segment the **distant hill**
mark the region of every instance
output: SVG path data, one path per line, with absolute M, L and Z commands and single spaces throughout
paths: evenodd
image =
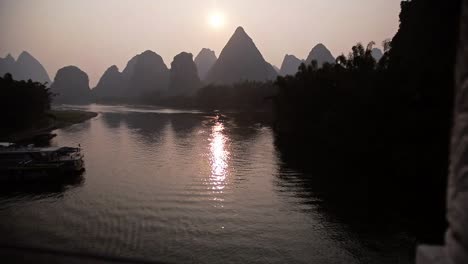
M 274 69 L 278 75 L 280 72 L 280 68 L 279 68 L 275 65 L 271 64 Z
M 9 53 L 5 58 L 0 58 L 0 75 L 2 76 L 6 73 L 11 73 L 15 80 L 31 80 L 43 83 L 47 82 L 49 85 L 51 81 L 47 72 L 40 62 L 27 52 L 23 51 L 20 55 L 16 61 Z
M 148 50 L 131 59 L 122 73 L 123 78 L 126 82 L 126 86 L 123 92 L 124 96 L 137 97 L 151 93 L 163 93 L 167 92 L 169 81 L 169 70 L 165 64 L 161 56 L 152 51 Z
M 125 88 L 125 84 L 122 73 L 120 73 L 117 66 L 114 65 L 108 68 L 100 79 L 96 87 L 92 91 L 94 98 L 99 99 L 103 99 L 118 98 L 122 97 L 123 91 Z
M 264 81 L 276 78 L 277 74 L 273 67 L 267 62 L 265 60 L 253 41 L 247 34 L 242 27 L 238 27 L 222 51 L 218 59 L 209 72 L 206 79 L 206 83 L 227 84 L 232 84 L 238 82 L 247 80 L 254 81 Z
M 381 60 L 380 59 L 383 57 L 383 53 L 382 50 L 377 48 L 373 48 L 372 51 L 372 55 L 373 57 L 377 62 Z
M 295 75 L 297 72 L 299 67 L 304 61 L 299 59 L 293 55 L 287 55 L 289 54 L 285 55 L 279 74 L 279 75 L 283 76 L 290 75 Z
M 335 58 L 332 54 L 327 48 L 326 46 L 320 43 L 313 48 L 309 54 L 305 62 L 308 66 L 313 60 L 317 61 L 319 67 L 320 67 L 325 63 L 335 63 Z
M 67 104 L 76 104 L 89 103 L 91 99 L 91 91 L 89 85 L 89 79 L 87 74 L 75 66 L 69 66 L 59 69 L 52 84 L 50 88 L 52 92 L 56 94 L 55 98 L 53 100 L 54 103 Z
M 165 95 L 168 91 L 169 85 L 170 72 L 160 55 L 152 51 L 148 50 L 131 58 L 122 72 L 119 72 L 118 67 L 114 65 L 107 69 L 92 92 L 94 99 L 99 100 L 133 101 L 149 96 Z
M 15 79 L 16 77 L 16 63 L 15 59 L 10 55 L 12 54 L 8 54 L 5 58 L 0 58 L 0 76 L 2 77 L 7 73 L 8 73 L 12 74 Z
M 193 55 L 190 53 L 183 52 L 175 56 L 171 64 L 170 75 L 170 82 L 168 94 L 172 96 L 186 96 L 193 95 L 196 91 L 201 86 L 201 82 L 198 74 L 197 67 L 193 59 Z
M 194 61 L 197 67 L 199 78 L 202 80 L 204 80 L 209 71 L 215 63 L 217 59 L 215 52 L 209 49 L 203 48 L 196 57 Z

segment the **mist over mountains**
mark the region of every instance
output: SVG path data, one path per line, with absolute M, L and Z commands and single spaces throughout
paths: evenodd
M 284 76 L 289 75 L 293 75 L 297 73 L 299 67 L 304 61 L 297 58 L 296 56 L 287 54 L 284 59 L 282 63 L 279 75 Z
M 40 62 L 30 54 L 24 50 L 20 55 L 16 61 L 9 53 L 5 58 L 0 58 L 0 77 L 7 73 L 12 74 L 13 78 L 17 80 L 31 80 L 39 82 L 44 83 L 46 82 L 50 84 L 51 80 L 47 72 Z
M 217 58 L 214 51 L 211 50 L 206 48 L 203 48 L 196 57 L 194 61 L 197 67 L 200 80 L 204 81 L 209 71 L 216 62 Z

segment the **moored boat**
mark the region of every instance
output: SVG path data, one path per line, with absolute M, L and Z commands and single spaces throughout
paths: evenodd
M 84 170 L 83 154 L 81 152 L 81 148 L 65 147 L 55 147 L 39 148 L 30 146 L 26 147 L 19 147 L 9 144 L 0 144 L 0 181 L 39 181 L 58 180 L 73 176 Z

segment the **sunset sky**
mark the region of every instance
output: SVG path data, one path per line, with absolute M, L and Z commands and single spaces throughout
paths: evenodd
M 393 36 L 398 28 L 398 17 L 401 0 L 222 0 L 78 0 L 0 0 L 0 56 L 4 57 L 10 52 L 15 58 L 24 50 L 28 51 L 44 65 L 52 79 L 59 68 L 69 65 L 76 65 L 89 74 L 92 88 L 107 68 L 115 63 L 122 71 L 128 60 L 137 54 L 149 49 L 161 55 L 169 68 L 173 57 L 184 50 L 195 55 L 203 48 L 215 49 L 217 57 L 237 26 L 242 26 L 253 39 L 267 61 L 279 67 L 285 54 L 293 54 L 300 58 L 305 58 L 313 46 L 320 42 L 325 44 L 335 56 L 343 52 L 347 53 L 353 45 L 359 42 L 366 43 L 373 40 L 379 45 L 384 40 Z

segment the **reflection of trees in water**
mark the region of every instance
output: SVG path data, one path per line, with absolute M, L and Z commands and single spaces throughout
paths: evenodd
M 368 189 L 368 185 L 358 181 L 350 175 L 346 175 L 346 169 L 330 169 L 329 164 L 308 163 L 304 158 L 300 158 L 295 151 L 277 148 L 280 161 L 280 166 L 276 182 L 276 188 L 280 195 L 293 198 L 286 201 L 291 202 L 291 208 L 296 208 L 305 214 L 318 215 L 324 219 L 323 225 L 330 228 L 329 235 L 336 240 L 347 240 L 342 246 L 360 260 L 369 260 L 381 258 L 389 263 L 410 263 L 413 256 L 413 250 L 416 244 L 413 231 L 409 226 L 405 226 L 403 220 L 395 212 L 390 210 L 378 201 L 370 199 L 372 191 Z M 363 252 L 355 245 L 362 245 L 376 254 L 375 258 L 368 256 L 368 251 Z M 334 232 L 336 226 L 343 227 L 346 232 L 346 238 L 340 236 L 340 232 Z
M 102 117 L 105 124 L 111 129 L 118 129 L 123 125 L 132 131 L 132 133 L 137 135 L 141 138 L 148 143 L 154 143 L 158 139 L 160 134 L 162 134 L 169 121 L 169 116 L 166 114 L 142 113 L 105 113 Z
M 103 113 L 101 116 L 102 119 L 107 127 L 111 129 L 115 129 L 120 127 L 123 121 L 123 115 L 119 113 Z
M 218 123 L 222 123 L 225 128 L 225 132 L 231 140 L 235 140 L 246 141 L 251 140 L 258 135 L 259 130 L 263 127 L 269 127 L 270 125 L 269 119 L 263 115 L 254 113 L 229 113 L 225 114 L 217 113 L 213 113 L 204 123 L 205 126 L 212 126 Z
M 171 114 L 169 118 L 170 118 L 170 120 L 171 126 L 175 133 L 175 136 L 179 138 L 184 137 L 190 136 L 195 130 L 201 126 L 205 117 L 201 115 L 197 114 Z

